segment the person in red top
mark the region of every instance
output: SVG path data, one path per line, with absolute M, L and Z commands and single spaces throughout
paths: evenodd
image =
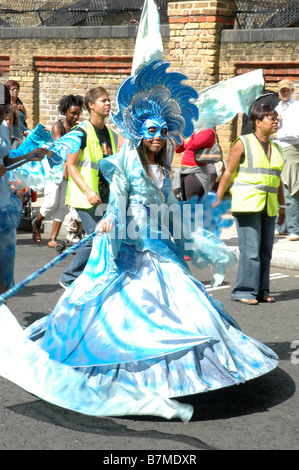
M 182 145 L 176 148 L 176 153 L 183 153 L 181 164 L 181 168 L 179 169 L 180 183 L 174 190 L 176 197 L 180 200 L 188 200 L 197 195 L 200 198 L 210 189 L 210 173 L 207 164 L 197 164 L 194 157 L 195 151 L 201 148 L 213 148 L 215 141 L 215 133 L 213 129 L 208 129 L 194 132 L 190 138 L 183 141 Z

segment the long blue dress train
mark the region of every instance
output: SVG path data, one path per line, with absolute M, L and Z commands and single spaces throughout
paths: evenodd
M 32 393 L 57 405 L 84 413 L 100 416 L 135 414 L 153 414 L 168 418 L 179 417 L 186 422 L 193 415 L 190 406 L 177 402 L 171 398 L 209 391 L 241 383 L 266 373 L 278 366 L 278 358 L 272 350 L 242 332 L 220 302 L 206 292 L 205 287 L 193 277 L 184 259 L 184 254 L 188 254 L 195 265 L 201 268 L 210 265 L 215 268 L 214 279 L 215 285 L 223 279 L 225 266 L 233 265 L 237 260 L 229 248 L 207 229 L 215 223 L 203 201 L 203 226 L 192 231 L 183 206 L 177 202 L 171 190 L 171 180 L 165 171 L 162 187 L 158 188 L 143 168 L 134 146 L 127 142 L 118 154 L 101 160 L 101 170 L 110 184 L 110 198 L 105 217 L 114 220 L 115 227 L 113 232 L 95 237 L 91 255 L 84 272 L 64 293 L 52 313 L 39 320 L 23 331 L 4 305 L 0 323 L 0 373 Z M 224 209 L 220 206 L 211 212 L 221 213 Z M 180 210 L 181 218 L 177 217 L 176 209 Z

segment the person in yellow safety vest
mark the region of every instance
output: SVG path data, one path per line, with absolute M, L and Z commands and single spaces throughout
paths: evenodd
M 254 133 L 241 136 L 233 143 L 225 170 L 219 184 L 215 206 L 221 201 L 231 182 L 232 205 L 231 209 L 236 221 L 240 255 L 236 283 L 231 293 L 231 299 L 251 305 L 256 305 L 260 302 L 275 302 L 274 298 L 269 295 L 270 281 L 270 265 L 274 240 L 275 223 L 279 204 L 278 224 L 282 225 L 285 220 L 285 204 L 281 174 L 284 163 L 281 148 L 271 140 L 270 136 L 276 133 L 278 125 L 278 113 L 270 107 L 265 105 L 253 109 L 251 117 Z
M 98 163 L 100 159 L 113 154 L 117 151 L 118 136 L 105 125 L 105 121 L 109 114 L 111 107 L 109 95 L 105 89 L 101 87 L 97 87 L 88 91 L 85 97 L 84 103 L 86 108 L 90 114 L 90 119 L 85 121 L 79 125 L 79 129 L 82 136 L 80 148 L 73 153 L 68 152 L 67 159 L 68 181 L 66 196 L 66 204 L 76 209 L 84 228 L 85 232 L 89 234 L 93 232 L 97 224 L 101 219 L 104 211 L 99 208 L 102 204 L 108 204 L 109 188 L 108 184 L 99 171 L 99 167 Z M 85 244 L 77 251 L 75 256 L 69 267 L 62 274 L 60 281 L 60 285 L 65 288 L 72 284 L 75 279 L 81 274 L 86 264 L 89 257 L 92 245 L 92 241 Z

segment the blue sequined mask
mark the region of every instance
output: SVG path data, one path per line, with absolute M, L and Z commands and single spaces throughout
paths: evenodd
M 116 126 L 120 134 L 134 142 L 137 148 L 142 138 L 149 139 L 155 136 L 148 131 L 147 121 L 154 121 L 158 136 L 166 140 L 162 127 L 163 121 L 167 128 L 168 144 L 173 139 L 179 146 L 183 139 L 192 135 L 194 128 L 192 119 L 198 119 L 198 107 L 189 100 L 198 98 L 197 92 L 190 86 L 180 83 L 188 77 L 178 72 L 165 72 L 170 63 L 162 61 L 155 61 L 142 68 L 136 75 L 128 77 L 119 87 L 115 98 L 116 104 L 116 112 L 110 114 L 111 120 Z
M 167 140 L 167 132 L 168 130 L 166 122 L 162 119 L 158 118 L 151 118 L 149 119 L 148 119 L 142 124 L 141 129 L 142 135 L 144 139 L 147 139 L 160 138 L 164 140 Z M 155 130 L 156 131 L 152 132 L 151 133 L 150 129 Z

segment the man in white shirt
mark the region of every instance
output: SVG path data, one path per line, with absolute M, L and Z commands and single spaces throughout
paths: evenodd
M 285 160 L 285 164 L 282 174 L 282 180 L 284 184 L 285 199 L 286 205 L 286 228 L 289 240 L 295 241 L 299 239 L 299 198 L 298 198 L 299 184 L 299 103 L 293 95 L 294 88 L 292 80 L 284 79 L 278 83 L 279 97 L 281 101 L 275 108 L 278 113 L 280 119 L 277 134 L 276 141 L 282 148 L 283 156 Z

